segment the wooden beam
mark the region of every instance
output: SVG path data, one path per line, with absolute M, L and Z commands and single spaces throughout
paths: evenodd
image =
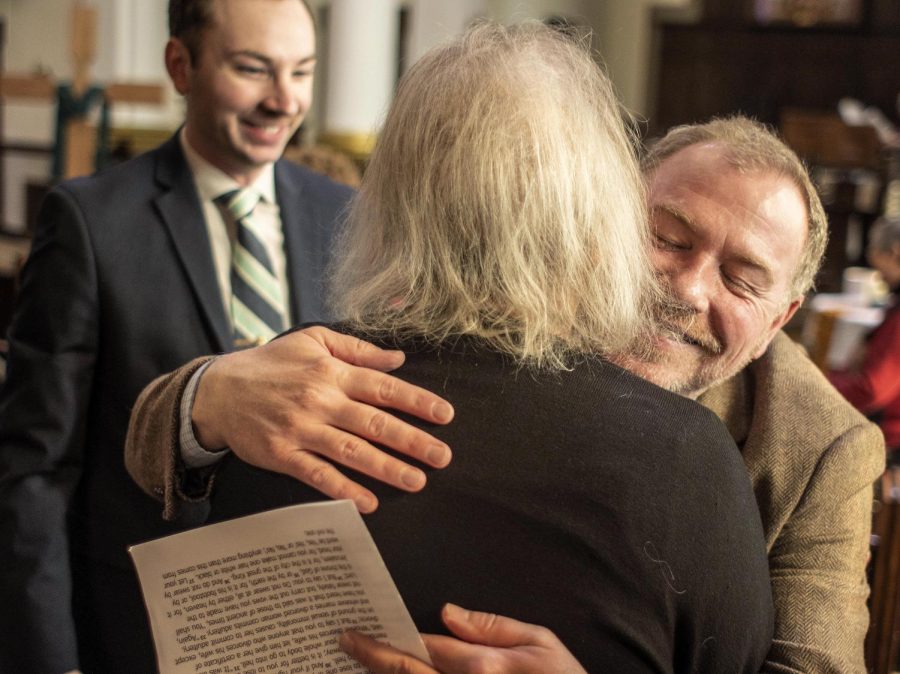
M 163 104 L 165 96 L 165 90 L 162 86 L 151 84 L 143 84 L 113 83 L 106 87 L 105 93 L 108 100 L 112 103 L 128 103 Z
M 72 13 L 72 39 L 71 46 L 74 65 L 73 69 L 72 88 L 76 96 L 80 96 L 90 87 L 91 75 L 90 70 L 96 54 L 96 35 L 97 15 L 96 8 L 76 0 Z
M 0 79 L 0 98 L 20 98 L 44 101 L 54 100 L 56 95 L 56 85 L 48 75 L 25 75 L 5 74 Z
M 83 120 L 79 119 L 73 119 L 68 122 L 66 129 L 66 143 L 62 178 L 68 178 L 89 175 L 96 169 L 95 161 L 97 136 L 96 129 Z

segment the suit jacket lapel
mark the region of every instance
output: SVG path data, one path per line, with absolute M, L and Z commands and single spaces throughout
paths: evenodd
M 155 201 L 159 214 L 173 242 L 178 257 L 195 295 L 202 315 L 211 333 L 214 348 L 218 351 L 231 351 L 232 343 L 230 323 L 225 311 L 218 283 L 205 221 L 191 172 L 183 156 L 177 134 L 160 148 L 155 177 L 162 191 Z
M 290 294 L 291 314 L 290 318 L 292 325 L 323 319 L 321 286 L 326 264 L 324 257 L 327 252 L 322 250 L 321 234 L 315 226 L 316 220 L 308 199 L 304 197 L 303 181 L 287 175 L 282 162 L 276 162 L 275 167 L 275 184 L 283 230 Z

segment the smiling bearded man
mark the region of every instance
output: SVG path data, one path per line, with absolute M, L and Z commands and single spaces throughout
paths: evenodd
M 643 161 L 655 240 L 652 261 L 668 293 L 658 305 L 659 331 L 616 361 L 654 382 L 700 400 L 727 424 L 750 474 L 763 524 L 776 614 L 774 638 L 762 672 L 865 672 L 863 645 L 868 626 L 866 569 L 871 517 L 872 483 L 884 468 L 884 442 L 877 428 L 856 412 L 828 383 L 802 350 L 779 330 L 797 310 L 819 267 L 827 236 L 827 220 L 815 190 L 797 156 L 762 125 L 741 117 L 675 128 L 649 150 Z M 464 674 L 481 664 L 500 674 L 526 674 L 578 670 L 564 646 L 544 629 L 492 615 L 464 612 L 449 606 L 442 617 L 459 639 L 428 637 L 426 643 L 443 674 Z M 376 674 L 403 670 L 413 674 L 432 674 L 437 670 L 361 635 L 351 635 L 342 645 Z
M 863 672 L 863 644 L 868 624 L 866 568 L 871 518 L 872 482 L 884 469 L 884 442 L 879 430 L 844 401 L 798 347 L 780 329 L 796 310 L 817 274 L 827 239 L 827 220 L 808 174 L 796 155 L 763 126 L 742 117 L 673 129 L 648 152 L 643 163 L 656 239 L 652 260 L 672 297 L 659 316 L 667 328 L 650 340 L 658 353 L 651 358 L 628 354 L 617 361 L 650 380 L 698 399 L 724 421 L 740 450 L 751 479 L 764 528 L 776 612 L 775 636 L 763 671 L 796 672 Z M 203 415 L 184 413 L 182 391 L 198 366 L 185 367 L 147 388 L 135 408 L 129 433 L 132 474 L 147 492 L 163 498 L 167 518 L 187 507 L 179 480 L 183 475 L 178 444 L 179 428 L 214 429 L 223 445 L 278 449 L 278 462 L 270 449 L 240 458 L 275 471 L 289 472 L 291 452 L 304 451 L 318 427 L 346 429 L 358 437 L 351 442 L 339 433 L 340 443 L 374 465 L 385 460 L 367 440 L 397 439 L 405 433 L 385 424 L 394 419 L 381 410 L 358 405 L 359 393 L 374 390 L 393 395 L 401 381 L 338 362 L 328 351 L 336 336 L 320 327 L 282 337 L 273 346 L 223 358 L 202 378 L 207 391 Z M 322 492 L 363 501 L 372 494 L 331 467 L 320 474 Z M 486 658 L 499 671 L 526 672 L 497 664 L 517 661 L 501 648 L 477 652 L 454 650 L 460 657 Z M 437 408 L 420 390 L 411 399 L 419 410 Z M 352 354 L 366 353 L 365 345 L 356 344 Z
M 646 344 L 643 362 L 629 362 L 629 367 L 657 384 L 694 398 L 714 384 L 738 372 L 763 353 L 777 332 L 796 313 L 806 290 L 795 281 L 805 247 L 819 258 L 825 241 L 824 216 L 815 193 L 803 200 L 811 187 L 799 162 L 793 176 L 780 166 L 772 166 L 776 158 L 791 167 L 777 140 L 765 157 L 757 147 L 754 157 L 743 144 L 736 150 L 721 140 L 708 140 L 667 152 L 665 147 L 653 151 L 645 164 L 654 238 L 653 263 L 670 296 L 659 308 L 661 331 Z M 807 224 L 808 210 L 816 227 L 811 231 Z

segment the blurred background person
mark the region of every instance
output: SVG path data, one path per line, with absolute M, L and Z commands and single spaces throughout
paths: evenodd
M 889 289 L 890 293 L 883 322 L 872 332 L 865 342 L 864 349 L 854 364 L 844 370 L 829 372 L 828 379 L 854 406 L 877 422 L 884 433 L 889 463 L 896 466 L 900 459 L 897 451 L 900 447 L 900 308 L 898 304 L 898 292 L 900 288 L 900 218 L 883 218 L 876 222 L 870 231 L 867 255 L 870 264 L 879 271 Z

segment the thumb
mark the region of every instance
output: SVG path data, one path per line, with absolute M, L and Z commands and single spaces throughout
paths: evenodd
M 405 357 L 401 351 L 382 349 L 366 341 L 347 335 L 340 334 L 322 326 L 316 326 L 309 329 L 308 335 L 324 346 L 336 358 L 353 365 L 384 371 L 389 371 L 397 368 L 404 363 Z
M 544 645 L 551 636 L 550 632 L 542 627 L 522 622 L 495 614 L 468 610 L 449 603 L 442 608 L 442 618 L 444 623 L 453 634 L 461 639 L 470 643 L 503 648 L 526 645 Z

